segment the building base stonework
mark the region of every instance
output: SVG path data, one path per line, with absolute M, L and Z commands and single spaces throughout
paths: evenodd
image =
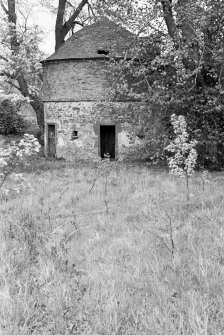
M 58 159 L 62 157 L 68 160 L 93 160 L 102 157 L 101 135 L 100 130 L 102 126 L 115 126 L 115 159 L 124 160 L 129 160 L 136 159 L 145 146 L 148 139 L 147 135 L 152 134 L 152 123 L 150 128 L 150 122 L 146 120 L 146 115 L 149 120 L 151 116 L 149 107 L 139 102 L 116 102 L 45 102 L 44 106 L 45 112 L 45 146 L 46 154 L 49 155 L 49 146 L 50 140 L 48 129 L 53 126 L 55 130 L 55 155 Z

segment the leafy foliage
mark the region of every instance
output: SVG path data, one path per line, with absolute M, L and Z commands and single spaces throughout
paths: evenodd
M 10 100 L 2 100 L 4 101 L 0 101 L 0 117 L 1 121 L 0 126 L 0 134 L 4 135 L 13 134 L 24 132 L 26 125 L 23 118 L 18 114 L 15 104 Z
M 118 69 L 116 73 L 121 73 L 123 68 L 125 75 L 120 75 L 117 86 L 117 91 L 124 93 L 132 98 L 148 101 L 152 110 L 160 109 L 162 119 L 168 136 L 171 130 L 170 115 L 174 113 L 185 116 L 188 126 L 189 134 L 198 141 L 198 162 L 201 167 L 212 168 L 217 167 L 221 168 L 224 164 L 223 136 L 224 112 L 223 108 L 224 86 L 223 58 L 224 38 L 224 21 L 223 17 L 224 7 L 223 2 L 218 0 L 214 1 L 208 0 L 198 1 L 187 0 L 171 1 L 164 0 L 156 1 L 130 1 L 128 6 L 126 2 L 120 4 L 117 0 L 104 1 L 104 12 L 137 33 L 136 42 L 133 47 L 136 57 L 130 61 L 114 63 L 114 67 Z M 145 34 L 149 38 L 142 38 Z M 128 75 L 131 80 L 127 81 Z
M 181 177 L 185 177 L 186 175 L 189 177 L 191 176 L 195 169 L 197 157 L 197 152 L 195 148 L 198 141 L 193 140 L 189 141 L 189 135 L 187 131 L 187 124 L 185 120 L 184 116 L 176 116 L 174 113 L 171 117 L 171 122 L 174 129 L 175 138 L 171 142 L 166 148 L 167 151 L 173 154 L 172 156 L 168 158 L 170 168 L 172 173 Z
M 28 4 L 23 1 L 19 2 L 19 3 L 13 0 L 6 5 L 2 1 L 0 10 L 2 10 L 0 20 L 2 27 L 0 34 L 0 74 L 3 79 L 2 87 L 6 93 L 12 93 L 16 91 L 30 103 L 36 113 L 37 118 L 37 122 L 41 132 L 43 132 L 43 117 L 43 104 L 40 95 L 40 91 L 42 84 L 42 68 L 40 61 L 43 57 L 43 53 L 39 50 L 39 45 L 41 38 L 41 34 L 40 29 L 28 20 L 31 10 L 32 4 Z
M 207 88 L 196 94 L 193 92 L 187 93 L 179 100 L 169 101 L 160 106 L 161 111 L 163 111 L 163 118 L 167 134 L 170 136 L 172 132 L 170 121 L 170 114 L 174 113 L 177 115 L 183 114 L 186 120 L 190 137 L 194 138 L 198 143 L 197 147 L 198 155 L 198 167 L 211 169 L 218 168 L 222 168 L 224 163 L 224 141 L 223 143 L 224 135 L 224 116 L 223 111 L 224 99 L 224 95 L 219 93 L 216 88 Z
M 26 180 L 22 174 L 15 173 L 16 167 L 25 161 L 25 157 L 33 155 L 40 151 L 40 145 L 37 139 L 32 135 L 24 134 L 24 138 L 17 143 L 14 141 L 6 148 L 4 147 L 0 148 L 0 188 L 4 195 L 8 195 L 9 191 L 15 191 L 19 193 L 28 186 Z M 10 187 L 4 188 L 3 187 L 8 177 L 13 174 L 14 173 L 11 183 Z
M 191 177 L 195 170 L 197 158 L 197 152 L 195 148 L 198 142 L 194 140 L 189 141 L 189 135 L 187 131 L 187 124 L 184 116 L 181 115 L 177 116 L 173 113 L 171 117 L 171 121 L 174 131 L 174 139 L 170 143 L 165 149 L 169 153 L 171 153 L 171 157 L 168 158 L 168 163 L 171 173 L 179 177 L 185 178 L 186 182 L 187 194 L 187 202 L 190 198 L 189 187 L 189 178 Z

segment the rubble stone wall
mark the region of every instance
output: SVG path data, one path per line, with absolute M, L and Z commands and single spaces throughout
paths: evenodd
M 140 154 L 141 150 L 145 147 L 145 142 L 147 141 L 147 133 L 150 133 L 150 125 L 145 123 L 145 119 L 141 119 L 141 114 L 146 112 L 147 106 L 136 102 L 132 103 L 128 102 L 106 102 L 102 103 L 96 102 L 49 102 L 45 104 L 45 117 L 46 129 L 48 123 L 52 124 L 56 124 L 57 132 L 57 157 L 63 157 L 70 160 L 81 159 L 87 160 L 90 159 L 97 159 L 100 154 L 100 125 L 116 125 L 116 158 L 122 159 L 136 159 L 136 155 Z M 146 135 L 144 138 L 139 138 L 137 135 L 140 128 Z M 72 139 L 73 130 L 78 132 L 78 138 Z M 150 116 L 150 109 L 147 114 Z M 47 142 L 47 138 L 45 138 L 45 143 Z
M 107 70 L 107 62 L 98 60 L 99 61 L 89 60 L 84 60 L 82 61 L 64 61 L 49 63 L 44 66 L 43 100 L 44 101 L 95 101 L 108 100 L 112 86 L 112 79 Z
M 149 105 L 143 102 L 135 101 L 129 97 L 122 96 L 122 93 L 117 93 L 112 97 L 111 92 L 116 81 L 113 73 L 110 73 L 105 60 L 69 60 L 65 61 L 55 61 L 44 64 L 44 75 L 43 96 L 45 115 L 45 149 L 47 154 L 48 146 L 47 145 L 48 137 L 47 124 L 55 124 L 57 133 L 56 144 L 56 156 L 71 160 L 79 159 L 90 160 L 100 157 L 100 125 L 115 125 L 116 134 L 115 143 L 116 143 L 115 152 L 116 159 L 125 160 L 139 159 L 150 155 L 149 142 L 153 150 L 153 140 L 158 132 L 158 122 L 155 122 L 155 116 L 152 115 Z M 74 131 L 78 132 L 77 138 L 71 138 Z M 140 131 L 141 136 L 138 136 Z

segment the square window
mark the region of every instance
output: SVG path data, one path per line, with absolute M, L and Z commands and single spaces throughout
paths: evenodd
M 72 133 L 71 139 L 77 139 L 78 137 L 78 131 L 74 130 Z

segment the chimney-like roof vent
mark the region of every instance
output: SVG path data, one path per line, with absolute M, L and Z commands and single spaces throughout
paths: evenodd
M 97 54 L 104 55 L 108 55 L 109 53 L 109 51 L 100 49 L 98 51 L 97 49 Z

